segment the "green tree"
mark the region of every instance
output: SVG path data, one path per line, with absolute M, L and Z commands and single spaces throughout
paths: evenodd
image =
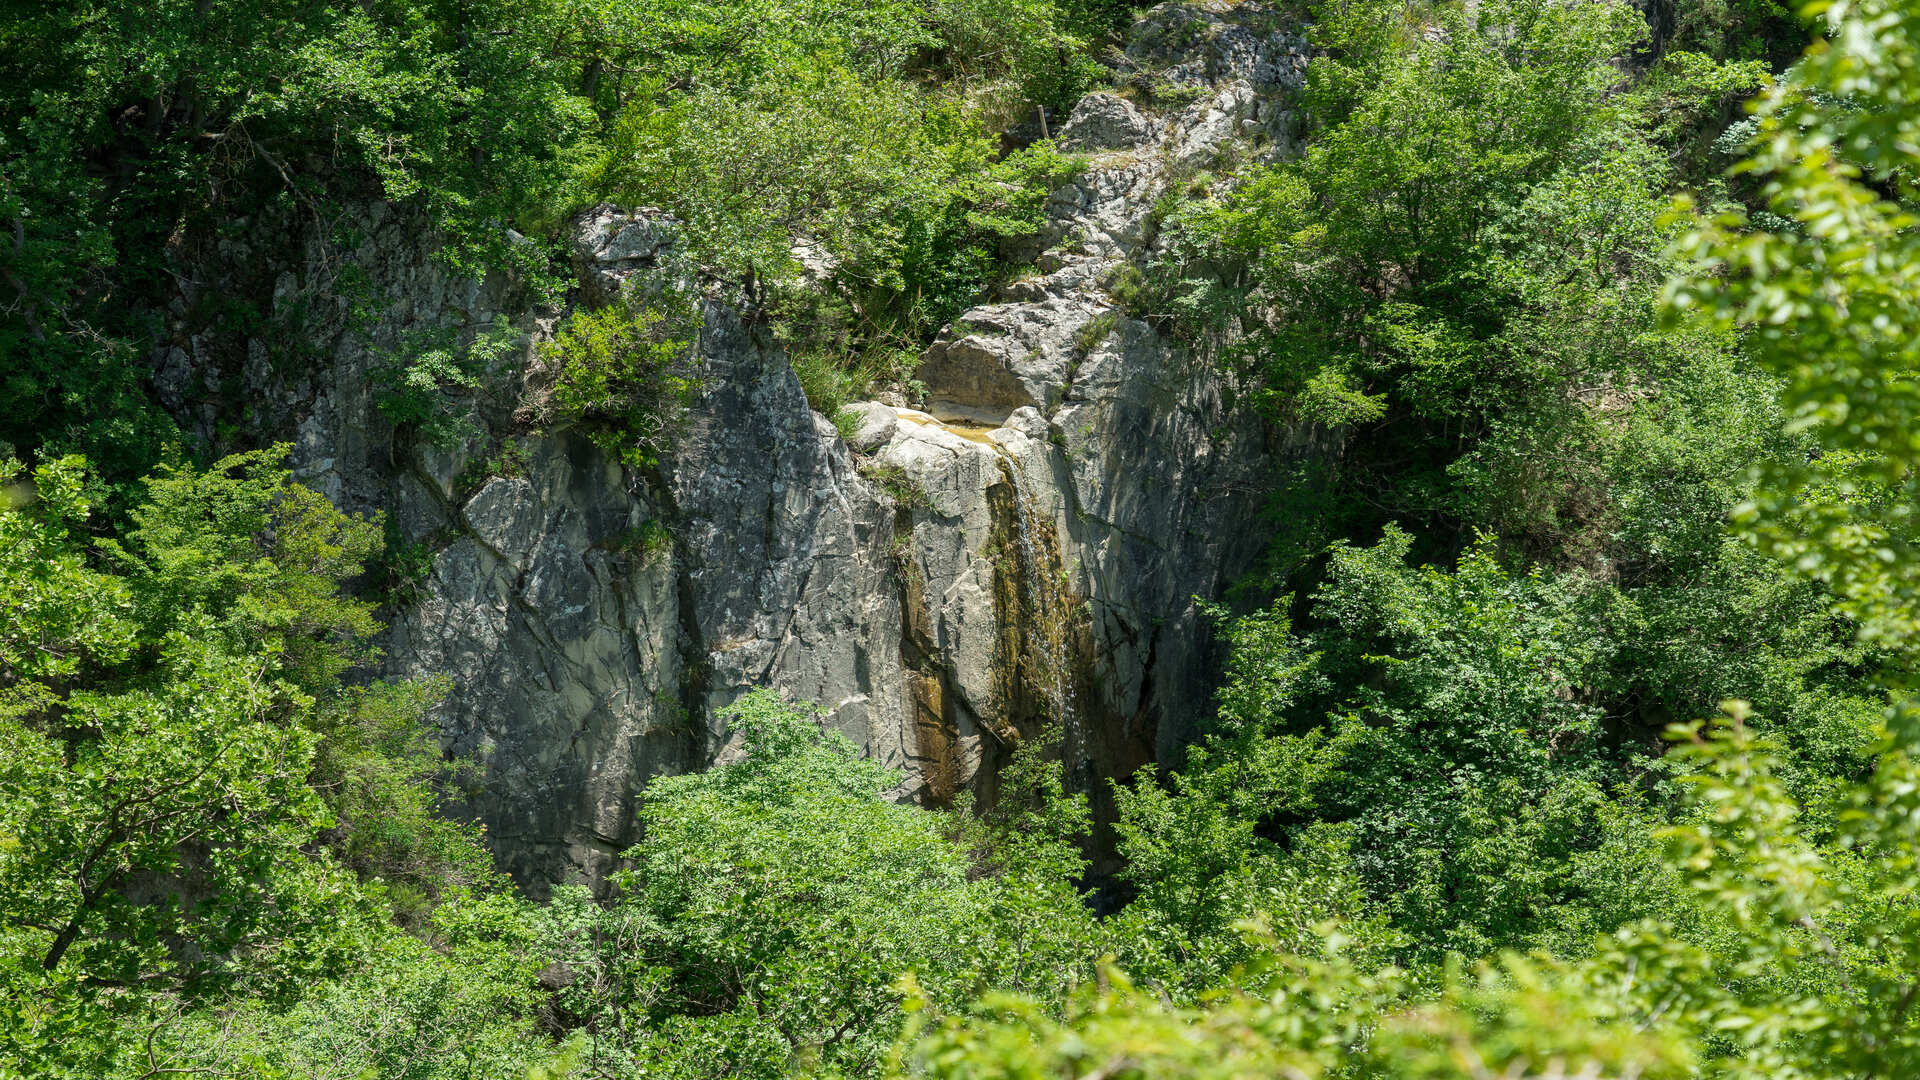
M 739 743 L 740 757 L 706 772 L 659 779 L 649 786 L 641 813 L 645 839 L 631 851 L 614 900 L 602 910 L 580 892 L 563 893 L 547 916 L 571 980 L 556 1004 L 594 1037 L 587 1060 L 600 1069 L 642 1063 L 671 1075 L 782 1075 L 790 1071 L 869 1072 L 885 1057 L 902 1017 L 896 979 L 909 970 L 954 1004 L 995 983 L 1053 988 L 1089 955 L 1090 920 L 1073 918 L 1074 893 L 1037 875 L 979 866 L 951 831 L 947 815 L 890 800 L 899 776 L 858 755 L 842 735 L 822 732 L 811 707 L 789 705 L 767 690 L 743 697 L 726 714 Z
M 1920 64 L 1912 52 L 1920 16 L 1898 3 L 1810 4 L 1831 34 L 1758 102 L 1750 156 L 1740 169 L 1759 183 L 1766 214 L 1724 213 L 1689 235 L 1684 248 L 1701 263 L 1698 274 L 1675 284 L 1671 301 L 1682 311 L 1696 310 L 1743 327 L 1754 360 L 1784 381 L 1792 426 L 1815 442 L 1816 450 L 1797 460 L 1768 461 L 1766 482 L 1742 515 L 1753 535 L 1773 554 L 1831 583 L 1869 640 L 1903 643 L 1915 632 L 1920 561 L 1911 540 L 1920 499 L 1913 464 L 1920 391 L 1910 374 L 1919 366 L 1920 239 L 1913 207 L 1915 118 L 1909 104 L 1920 85 Z
M 432 779 L 443 766 L 421 739 L 420 717 L 437 688 L 379 687 L 343 695 L 338 681 L 347 668 L 370 657 L 371 606 L 339 592 L 380 549 L 379 523 L 340 513 L 319 495 L 290 482 L 279 448 L 229 457 L 205 471 L 181 466 L 153 478 L 122 540 L 91 540 L 86 463 L 70 456 L 41 466 L 29 477 L 11 460 L 0 471 L 13 505 L 0 513 L 0 656 L 10 683 L 0 707 L 0 966 L 10 1013 L 0 1061 L 28 1072 L 96 1074 L 132 1049 L 120 1025 L 237 986 L 271 997 L 345 969 L 378 934 L 394 903 L 383 886 L 361 882 L 350 866 L 423 896 L 450 886 L 489 885 L 493 874 L 468 831 L 433 821 Z
M 336 243 L 354 200 L 387 199 L 443 229 L 455 263 L 541 269 L 539 251 L 508 242 L 508 223 L 535 232 L 574 168 L 567 147 L 587 135 L 591 114 L 571 91 L 576 75 L 551 45 L 568 39 L 565 4 L 467 0 L 453 5 L 400 1 L 355 5 L 170 0 L 137 8 L 98 0 L 17 1 L 0 24 L 0 216 L 11 242 L 0 246 L 7 314 L 0 322 L 0 350 L 10 359 L 0 387 L 0 436 L 24 453 L 84 451 L 116 482 L 129 482 L 151 469 L 172 437 L 171 426 L 138 386 L 167 296 L 169 262 L 237 219 L 282 221 L 316 245 Z M 198 331 L 224 319 L 227 332 L 261 318 L 265 305 L 241 295 L 190 314 Z M 299 340 L 298 327 L 286 326 L 274 339 Z
M 909 998 L 917 1019 L 906 1048 L 907 1076 L 1082 1076 L 1093 1070 L 1121 1077 L 1367 1076 L 1421 1078 L 1629 1076 L 1650 1077 L 1888 1077 L 1904 1075 L 1920 1060 L 1920 1026 L 1911 1015 L 1920 911 L 1912 876 L 1915 845 L 1911 719 L 1903 712 L 1873 776 L 1847 791 L 1852 812 L 1845 847 L 1816 843 L 1801 828 L 1802 808 L 1776 779 L 1776 758 L 1745 724 L 1745 706 L 1734 704 L 1727 724 L 1676 728 L 1685 755 L 1699 767 L 1689 786 L 1690 822 L 1672 830 L 1671 866 L 1686 886 L 1674 899 L 1698 904 L 1710 931 L 1651 917 L 1598 941 L 1591 956 L 1576 962 L 1505 953 L 1470 968 L 1456 961 L 1426 980 L 1352 960 L 1346 933 L 1329 928 L 1320 958 L 1303 959 L 1256 926 L 1249 933 L 1258 958 L 1239 973 L 1234 988 L 1194 1007 L 1137 991 L 1116 971 L 1072 1000 L 1063 1018 L 1032 998 L 992 994 L 962 1014 L 943 1013 L 924 998 Z
M 1499 324 L 1480 271 L 1485 240 L 1531 188 L 1583 154 L 1586 141 L 1618 119 L 1621 107 L 1603 92 L 1617 76 L 1610 64 L 1641 32 L 1635 14 L 1620 5 L 1566 6 L 1521 0 L 1492 6 L 1434 8 L 1431 27 L 1404 26 L 1396 4 L 1327 4 L 1316 34 L 1328 54 L 1309 65 L 1306 102 L 1318 129 L 1303 158 L 1248 176 L 1226 202 L 1193 215 L 1188 224 L 1205 246 L 1236 264 L 1239 287 L 1222 298 L 1219 311 L 1255 336 L 1237 351 L 1258 372 L 1273 410 L 1333 425 L 1379 419 L 1383 405 L 1362 393 L 1375 369 L 1391 369 L 1396 335 L 1418 364 L 1446 363 L 1444 390 L 1451 392 L 1501 378 L 1496 359 L 1479 341 Z M 1420 384 L 1406 386 L 1408 399 L 1445 411 L 1448 403 Z
M 290 1003 L 241 993 L 189 1010 L 162 1013 L 144 1025 L 154 1036 L 136 1070 L 158 1066 L 183 1072 L 266 1080 L 294 1076 L 367 1076 L 390 1080 L 464 1080 L 475 1077 L 523 1077 L 568 1055 L 538 1023 L 549 993 L 541 987 L 540 921 L 534 905 L 503 892 L 486 896 L 462 895 L 436 907 L 415 936 L 389 930 L 369 933 L 352 970 L 335 978 L 304 980 Z
M 660 454 L 672 448 L 687 407 L 700 387 L 692 353 L 697 326 L 667 305 L 627 296 L 603 309 L 577 311 L 556 338 L 541 345 L 540 355 L 552 371 L 551 407 L 556 416 L 579 426 L 603 449 L 636 469 L 656 464 Z
M 1172 201 L 1162 224 L 1168 255 L 1147 270 L 1156 309 L 1233 375 L 1237 398 L 1283 423 L 1345 429 L 1342 469 L 1288 486 L 1279 506 L 1272 575 L 1310 584 L 1324 544 L 1398 523 L 1415 534 L 1422 556 L 1449 560 L 1487 530 L 1507 552 L 1558 568 L 1577 567 L 1603 575 L 1644 561 L 1645 526 L 1682 516 L 1621 505 L 1622 498 L 1655 478 L 1623 469 L 1636 455 L 1636 418 L 1689 435 L 1684 470 L 1739 475 L 1753 455 L 1796 452 L 1758 416 L 1739 420 L 1740 442 L 1725 447 L 1687 426 L 1767 406 L 1772 388 L 1732 356 L 1733 334 L 1704 324 L 1662 325 L 1660 288 L 1681 262 L 1663 252 L 1685 224 L 1663 220 L 1670 186 L 1680 182 L 1701 138 L 1692 132 L 1759 79 L 1755 67 L 1675 54 L 1636 78 L 1614 64 L 1644 29 L 1621 5 L 1544 5 L 1527 2 L 1495 6 L 1326 4 L 1311 33 L 1326 52 L 1307 65 L 1308 146 L 1299 158 L 1243 172 L 1220 195 Z M 1695 497 L 1683 504 L 1691 528 L 1715 529 L 1718 510 Z
M 1906 1075 L 1920 1064 L 1920 1021 L 1913 1015 L 1916 926 L 1915 724 L 1911 703 L 1897 705 L 1876 726 L 1871 771 L 1807 798 L 1797 796 L 1780 743 L 1764 738 L 1749 705 L 1733 701 L 1724 722 L 1673 727 L 1685 795 L 1662 871 L 1682 887 L 1641 920 L 1596 941 L 1585 960 L 1507 957 L 1446 969 L 1434 995 L 1388 971 L 1277 956 L 1249 988 L 1185 1010 L 1119 986 L 1079 1000 L 1063 1023 L 1021 1000 L 984 1000 L 972 1015 L 941 1018 L 907 1053 L 919 1075 L 1117 1076 L 1364 1075 L 1388 1077 L 1574 1076 L 1861 1077 Z M 1798 567 L 1832 580 L 1864 632 L 1885 641 L 1914 614 L 1903 583 L 1902 481 L 1915 456 L 1904 435 L 1905 338 L 1890 337 L 1911 283 L 1874 274 L 1902 250 L 1899 174 L 1914 142 L 1883 138 L 1910 125 L 1919 24 L 1896 4 L 1819 5 L 1832 33 L 1762 106 L 1764 138 L 1757 150 L 1774 208 L 1796 214 L 1799 228 L 1749 233 L 1727 220 L 1691 239 L 1710 271 L 1675 287 L 1680 305 L 1762 320 L 1749 344 L 1783 374 L 1784 404 L 1816 438 L 1856 450 L 1854 461 L 1769 466 L 1790 485 L 1755 501 L 1747 522 L 1769 545 L 1798 554 Z M 1294 685 L 1294 678 L 1237 671 L 1227 697 L 1229 719 L 1247 714 L 1246 699 Z M 1863 174 L 1827 151 L 1843 147 L 1880 165 L 1878 189 L 1858 184 Z M 1300 667 L 1296 652 L 1269 644 L 1254 654 L 1280 675 Z M 1869 497 L 1843 483 L 1866 459 L 1865 472 L 1884 485 Z

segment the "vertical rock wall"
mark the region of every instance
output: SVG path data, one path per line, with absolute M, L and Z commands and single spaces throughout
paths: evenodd
M 1209 708 L 1214 659 L 1194 599 L 1215 597 L 1258 556 L 1259 534 L 1246 526 L 1267 499 L 1275 456 L 1318 454 L 1301 433 L 1276 433 L 1228 406 L 1214 370 L 1118 307 L 1103 285 L 1125 263 L 1151 257 L 1153 202 L 1224 154 L 1279 156 L 1291 146 L 1287 98 L 1305 65 L 1304 47 L 1257 4 L 1164 4 L 1138 26 L 1129 60 L 1146 80 L 1190 88 L 1178 113 L 1152 116 L 1116 94 L 1089 94 L 1058 133 L 1065 147 L 1090 155 L 1090 169 L 1051 198 L 1049 226 L 1028 251 L 1040 272 L 962 316 L 923 357 L 924 408 L 864 402 L 851 440 L 809 409 L 787 360 L 761 327 L 718 298 L 707 301 L 697 352 L 705 383 L 688 432 L 658 469 L 635 473 L 568 430 L 530 431 L 521 403 L 534 352 L 563 312 L 534 307 L 502 283 L 463 284 L 424 257 L 429 241 L 375 209 L 354 260 L 384 308 L 372 330 L 350 331 L 344 300 L 316 333 L 331 346 L 324 365 L 292 377 L 251 355 L 236 364 L 189 340 L 156 353 L 156 382 L 184 418 L 214 423 L 193 397 L 220 370 L 237 370 L 257 402 L 260 430 L 292 434 L 301 476 L 349 508 L 387 508 L 402 538 L 432 547 L 433 567 L 416 600 L 396 613 L 385 654 L 392 675 L 447 674 L 453 689 L 436 714 L 449 749 L 485 758 L 485 776 L 460 809 L 484 821 L 505 866 L 534 891 L 565 878 L 597 879 L 634 838 L 634 799 L 650 777 L 704 767 L 734 751 L 717 712 L 751 687 L 768 684 L 828 709 L 831 724 L 904 776 L 900 797 L 942 800 L 969 786 L 991 797 L 995 768 L 1016 742 L 1058 724 L 1073 771 L 1087 785 L 1175 755 Z M 425 327 L 468 333 L 505 316 L 529 341 L 463 401 L 471 432 L 450 450 L 398 442 L 375 408 L 370 379 L 382 356 Z M 599 302 L 626 283 L 682 274 L 670 221 L 603 205 L 578 221 L 579 303 Z M 314 294 L 321 267 L 290 267 L 274 293 Z

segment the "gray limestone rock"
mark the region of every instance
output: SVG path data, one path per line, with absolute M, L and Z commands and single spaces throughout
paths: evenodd
M 483 820 L 506 868 L 528 884 L 601 877 L 612 865 L 612 857 L 636 839 L 633 798 L 647 777 L 700 765 L 705 742 L 684 709 L 678 556 L 669 548 L 644 542 L 659 508 L 631 495 L 618 467 L 582 439 L 564 437 L 530 441 L 520 476 L 492 478 L 455 510 L 447 527 L 456 538 L 438 556 L 422 598 L 393 621 L 388 649 L 396 675 L 448 675 L 453 689 L 436 713 L 449 748 L 484 760 L 486 783 L 461 808 Z
M 1215 94 L 1196 103 L 1184 113 L 1178 126 L 1181 133 L 1172 151 L 1176 166 L 1186 169 L 1197 169 L 1211 165 L 1225 146 L 1233 140 L 1246 137 L 1259 129 L 1254 125 L 1259 118 L 1261 102 L 1251 86 L 1243 81 L 1234 81 Z
M 1244 526 L 1270 492 L 1276 456 L 1324 457 L 1307 432 L 1275 432 L 1229 402 L 1215 370 L 1113 305 L 1102 284 L 1129 260 L 1152 257 L 1151 205 L 1185 169 L 1278 123 L 1306 54 L 1261 4 L 1163 4 L 1142 21 L 1133 55 L 1209 92 L 1178 116 L 1151 118 L 1115 95 L 1089 95 L 1062 131 L 1063 140 L 1098 152 L 1088 170 L 1048 199 L 1049 221 L 1028 250 L 1042 274 L 963 314 L 921 358 L 927 410 L 857 403 L 850 440 L 812 410 L 768 327 L 697 288 L 672 222 L 657 212 L 596 205 L 572 225 L 578 305 L 656 290 L 706 297 L 696 359 L 703 386 L 672 451 L 646 471 L 620 465 L 575 431 L 534 427 L 535 351 L 566 312 L 537 307 L 508 281 L 463 282 L 427 256 L 436 240 L 384 206 L 366 210 L 354 259 L 387 313 L 369 335 L 357 332 L 319 254 L 271 268 L 260 286 L 286 308 L 331 304 L 310 331 L 328 355 L 302 371 L 274 364 L 269 342 L 170 341 L 152 357 L 156 385 L 169 409 L 212 430 L 211 388 L 236 384 L 258 400 L 262 436 L 291 438 L 298 475 L 349 509 L 386 509 L 402 535 L 436 551 L 417 600 L 390 615 L 386 675 L 448 677 L 450 690 L 433 715 L 448 751 L 478 758 L 483 776 L 454 810 L 483 822 L 504 866 L 534 893 L 564 880 L 600 881 L 635 837 L 634 799 L 652 777 L 704 767 L 734 751 L 722 711 L 749 688 L 768 685 L 823 706 L 826 721 L 901 775 L 898 797 L 942 801 L 967 788 L 991 800 L 999 766 L 1019 740 L 1059 729 L 1078 778 L 1093 795 L 1147 761 L 1174 761 L 1208 707 L 1217 657 L 1193 597 L 1215 598 L 1258 557 L 1259 534 Z M 521 333 L 520 344 L 481 387 L 452 398 L 468 434 L 439 448 L 402 439 L 379 414 L 371 373 L 413 333 L 471 334 L 502 315 Z M 272 263 L 261 251 L 232 246 L 204 254 L 210 267 Z
M 1261 94 L 1277 94 L 1300 88 L 1311 48 L 1279 7 L 1258 3 L 1240 3 L 1235 0 L 1196 0 L 1161 4 L 1143 15 L 1134 25 L 1126 52 L 1129 60 L 1171 82 L 1207 87 L 1227 81 L 1245 81 Z
M 1043 299 L 1036 302 L 993 305 L 971 309 L 924 354 L 917 374 L 926 387 L 930 412 L 944 420 L 996 426 L 1017 408 L 1035 407 L 1046 413 L 1062 401 L 1087 327 L 1100 315 L 1104 306 L 1091 299 Z
M 596 306 L 612 302 L 630 282 L 671 287 L 691 277 L 691 271 L 677 255 L 677 225 L 663 212 L 649 208 L 631 211 L 603 202 L 575 217 L 571 238 L 576 271 L 585 302 Z
M 1097 92 L 1085 95 L 1075 107 L 1058 135 L 1058 142 L 1063 149 L 1082 152 L 1132 149 L 1147 143 L 1153 129 L 1147 118 L 1130 102 L 1114 94 Z
M 871 453 L 891 439 L 897 429 L 898 413 L 893 407 L 877 402 L 861 402 L 848 406 L 848 410 L 858 419 L 854 434 L 848 441 L 850 448 L 859 453 Z

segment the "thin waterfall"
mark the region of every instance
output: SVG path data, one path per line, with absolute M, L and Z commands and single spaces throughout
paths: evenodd
M 1073 591 L 1063 559 L 1056 520 L 1027 477 L 1025 463 L 1003 449 L 1000 458 L 1006 496 L 1001 502 L 1001 553 L 995 564 L 996 594 L 999 610 L 1008 719 L 1030 736 L 1038 726 L 1058 725 L 1068 755 L 1077 755 L 1084 747 L 1082 702 L 1087 661 L 1084 600 Z

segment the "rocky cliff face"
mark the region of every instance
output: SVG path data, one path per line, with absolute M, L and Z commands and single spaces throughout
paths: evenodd
M 1029 250 L 1040 273 L 960 317 L 922 359 L 923 402 L 862 402 L 852 439 L 810 410 L 786 358 L 750 315 L 710 297 L 697 349 L 705 385 L 689 431 L 658 469 L 639 475 L 566 430 L 528 433 L 516 410 L 540 340 L 563 312 L 533 308 L 503 283 L 465 284 L 430 261 L 421 237 L 376 208 L 367 214 L 353 267 L 386 306 L 369 331 L 347 333 L 347 303 L 329 293 L 337 266 L 285 267 L 273 296 L 317 308 L 327 362 L 300 375 L 281 374 L 254 341 L 235 359 L 191 339 L 156 354 L 156 383 L 181 416 L 211 425 L 215 382 L 252 400 L 262 430 L 292 432 L 301 476 L 349 508 L 387 508 L 402 538 L 432 548 L 432 569 L 417 598 L 395 614 L 385 660 L 394 675 L 448 674 L 453 689 L 436 714 L 450 749 L 485 755 L 488 776 L 463 809 L 485 822 L 505 865 L 528 886 L 601 874 L 634 835 L 633 799 L 651 776 L 704 767 L 732 750 L 718 711 L 754 685 L 822 703 L 831 724 L 905 777 L 899 796 L 940 801 L 969 786 L 991 799 L 996 768 L 1015 743 L 1057 725 L 1070 766 L 1085 786 L 1176 755 L 1209 705 L 1212 656 L 1194 599 L 1216 597 L 1258 555 L 1258 532 L 1244 526 L 1265 502 L 1276 456 L 1316 454 L 1301 434 L 1276 433 L 1228 408 L 1213 370 L 1118 307 L 1104 286 L 1125 263 L 1151 256 L 1153 202 L 1223 155 L 1281 155 L 1291 145 L 1287 99 L 1305 65 L 1305 47 L 1256 4 L 1164 4 L 1138 26 L 1128 61 L 1189 104 L 1157 115 L 1113 94 L 1089 94 L 1057 133 L 1063 146 L 1091 155 L 1089 170 L 1051 197 L 1049 226 Z M 401 443 L 375 408 L 369 377 L 381 354 L 425 329 L 473 330 L 505 316 L 527 340 L 465 398 L 471 432 L 450 451 Z M 595 302 L 630 280 L 680 273 L 671 222 L 603 205 L 577 221 L 578 302 Z

